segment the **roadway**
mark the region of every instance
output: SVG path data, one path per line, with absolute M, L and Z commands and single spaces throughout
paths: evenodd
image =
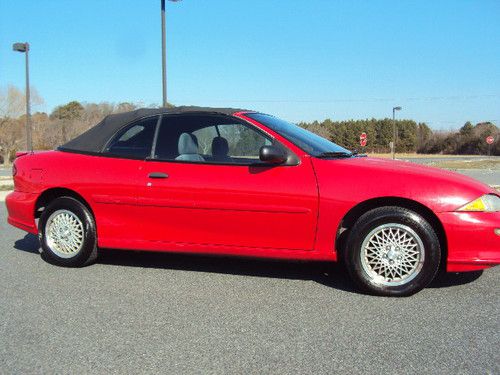
M 499 299 L 500 269 L 491 269 L 481 273 L 441 275 L 432 285 L 415 296 L 401 299 L 373 297 L 357 293 L 340 267 L 322 263 L 282 262 L 228 258 L 115 251 L 103 251 L 97 264 L 79 269 L 60 268 L 46 263 L 38 255 L 38 238 L 6 225 L 6 209 L 0 204 L 0 365 L 0 373 L 275 373 L 283 374 L 362 373 L 404 374 L 427 373 L 454 374 L 500 374 L 500 344 Z

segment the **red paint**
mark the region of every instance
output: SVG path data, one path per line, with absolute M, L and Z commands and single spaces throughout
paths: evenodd
M 444 229 L 448 247 L 447 270 L 452 271 L 468 271 L 500 264 L 500 236 L 494 234 L 493 229 L 500 227 L 500 213 L 456 213 L 458 208 L 486 193 L 498 194 L 493 189 L 475 180 L 454 173 L 409 163 L 365 157 L 327 160 L 312 157 L 284 138 L 240 112 L 234 115 L 267 132 L 296 154 L 300 161 L 297 166 L 251 167 L 245 166 L 133 160 L 54 151 L 23 154 L 16 159 L 15 191 L 6 198 L 10 224 L 32 233 L 37 234 L 34 215 L 36 201 L 44 191 L 54 188 L 68 189 L 79 195 L 91 208 L 96 220 L 99 246 L 103 248 L 117 248 L 162 251 L 193 252 L 292 259 L 337 260 L 336 235 L 346 214 L 358 204 L 377 199 L 383 204 L 395 198 L 415 202 L 434 212 Z M 147 176 L 154 171 L 168 174 L 168 179 L 151 179 Z

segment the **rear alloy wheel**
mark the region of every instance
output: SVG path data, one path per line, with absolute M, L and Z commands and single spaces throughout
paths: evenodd
M 370 211 L 361 216 L 355 224 L 350 232 L 344 257 L 349 273 L 356 283 L 369 293 L 388 296 L 407 296 L 415 293 L 422 289 L 430 283 L 436 274 L 440 260 L 440 247 L 438 237 L 428 222 L 415 212 L 399 207 L 382 207 Z
M 61 197 L 53 201 L 43 212 L 39 222 L 39 232 L 42 251 L 42 256 L 51 263 L 63 266 L 76 267 L 86 265 L 95 260 L 97 256 L 96 236 L 95 223 L 93 217 L 87 208 L 79 201 L 70 197 Z

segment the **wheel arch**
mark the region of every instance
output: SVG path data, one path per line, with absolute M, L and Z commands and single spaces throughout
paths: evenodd
M 414 200 L 398 197 L 380 197 L 367 200 L 360 203 L 355 206 L 348 211 L 341 221 L 336 232 L 335 243 L 337 254 L 342 255 L 344 247 L 346 244 L 349 231 L 357 220 L 365 213 L 376 208 L 388 206 L 397 206 L 412 210 L 425 218 L 434 229 L 439 239 L 441 251 L 441 263 L 440 268 L 445 269 L 447 257 L 447 242 L 445 230 L 440 220 L 430 208 Z
M 66 188 L 58 187 L 50 188 L 41 193 L 38 198 L 35 204 L 35 208 L 34 217 L 39 218 L 44 209 L 55 199 L 62 197 L 69 197 L 73 198 L 77 200 L 85 206 L 95 218 L 94 212 L 89 204 L 80 194 L 73 190 Z

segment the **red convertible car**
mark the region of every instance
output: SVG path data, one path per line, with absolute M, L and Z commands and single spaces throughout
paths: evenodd
M 199 253 L 328 261 L 342 261 L 355 283 L 369 293 L 392 296 L 410 295 L 425 287 L 434 277 L 440 267 L 450 272 L 475 271 L 500 263 L 500 198 L 498 192 L 480 182 L 454 173 L 404 162 L 363 157 L 290 123 L 266 114 L 240 110 L 181 107 L 173 109 L 143 109 L 109 116 L 93 128 L 54 151 L 18 154 L 13 167 L 15 190 L 6 199 L 10 224 L 39 236 L 45 260 L 64 266 L 83 266 L 96 259 L 98 252 L 108 248 Z

